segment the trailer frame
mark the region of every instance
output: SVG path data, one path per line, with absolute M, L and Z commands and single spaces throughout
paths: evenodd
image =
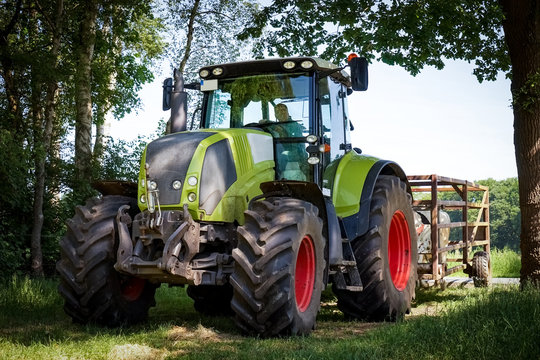
M 465 180 L 456 179 L 433 174 L 429 175 L 412 175 L 407 177 L 409 181 L 413 195 L 430 194 L 430 199 L 414 199 L 414 197 L 427 197 L 426 195 L 420 196 L 413 196 L 413 209 L 416 211 L 420 209 L 430 211 L 431 217 L 431 263 L 418 263 L 418 274 L 419 280 L 434 280 L 436 285 L 446 276 L 462 270 L 471 277 L 472 271 L 472 258 L 470 254 L 475 247 L 481 247 L 490 255 L 489 201 L 489 187 Z M 461 239 L 450 239 L 447 246 L 439 248 L 439 231 L 445 228 L 461 228 Z M 439 224 L 439 211 L 444 209 L 451 210 L 461 210 L 461 221 L 444 224 Z M 446 261 L 440 263 L 441 255 L 460 249 L 464 255 L 460 258 L 450 258 L 446 257 Z M 441 200 L 438 195 L 445 192 L 453 192 L 459 196 L 460 200 Z M 482 193 L 480 201 L 469 201 L 469 193 L 474 191 Z M 475 222 L 469 221 L 469 209 L 479 209 Z M 460 263 L 449 268 L 447 263 L 456 263 Z

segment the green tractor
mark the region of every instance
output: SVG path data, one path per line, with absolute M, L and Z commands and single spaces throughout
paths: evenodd
M 231 313 L 243 332 L 263 336 L 310 334 L 315 325 L 322 291 L 330 284 L 338 300 L 338 307 L 347 317 L 375 321 L 391 321 L 400 318 L 410 309 L 417 278 L 417 240 L 411 203 L 411 191 L 404 172 L 396 163 L 365 155 L 351 145 L 347 97 L 354 91 L 367 90 L 367 61 L 354 56 L 349 59 L 350 76 L 340 67 L 317 58 L 303 57 L 258 60 L 209 66 L 199 70 L 200 83 L 186 85 L 179 73 L 164 82 L 163 110 L 172 109 L 168 134 L 148 144 L 142 156 L 138 183 L 101 183 L 97 188 L 103 195 L 78 207 L 61 242 L 61 258 L 56 267 L 62 280 L 58 289 L 65 300 L 65 311 L 77 322 L 117 326 L 136 323 L 145 319 L 154 301 L 155 290 L 162 282 L 174 286 L 188 286 L 187 293 L 194 301 L 195 309 L 204 314 Z M 187 89 L 198 90 L 204 93 L 199 130 L 187 131 Z

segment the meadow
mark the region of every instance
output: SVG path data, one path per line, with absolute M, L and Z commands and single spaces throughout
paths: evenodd
M 33 279 L 15 276 L 2 282 L 0 288 L 0 359 L 261 359 L 485 359 L 489 358 L 520 359 L 536 359 L 540 357 L 540 290 L 536 288 L 521 289 L 517 286 L 494 286 L 487 288 L 418 289 L 411 314 L 398 323 L 374 323 L 346 320 L 338 309 L 333 294 L 328 290 L 324 293 L 316 330 L 308 337 L 264 339 L 243 336 L 236 328 L 232 317 L 203 317 L 193 309 L 193 304 L 183 288 L 162 286 L 158 289 L 156 298 L 157 306 L 151 309 L 148 321 L 138 326 L 113 329 L 73 324 L 62 310 L 62 298 L 57 294 L 57 279 Z

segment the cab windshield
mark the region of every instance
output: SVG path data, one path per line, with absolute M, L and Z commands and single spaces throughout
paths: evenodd
M 279 124 L 288 123 L 294 127 L 294 132 L 277 137 L 302 137 L 307 135 L 309 130 L 309 107 L 310 78 L 305 74 L 268 74 L 264 75 L 250 76 L 229 79 L 219 80 L 217 89 L 207 93 L 204 127 L 209 128 L 238 128 L 246 126 L 262 126 L 271 132 L 272 124 Z

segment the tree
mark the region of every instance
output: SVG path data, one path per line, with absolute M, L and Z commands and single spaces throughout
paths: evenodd
M 92 151 L 92 130 L 94 124 L 100 124 L 98 115 L 113 111 L 119 117 L 137 107 L 138 101 L 137 93 L 143 83 L 153 79 L 148 67 L 160 52 L 163 45 L 157 33 L 158 21 L 153 18 L 150 2 L 139 0 L 122 0 L 116 1 L 96 0 L 85 2 L 66 0 L 18 0 L 0 3 L 0 204 L 0 272 L 7 273 L 30 267 L 35 275 L 43 274 L 43 257 L 50 258 L 57 252 L 58 233 L 62 231 L 64 219 L 72 215 L 73 207 L 87 196 L 88 183 L 99 170 L 95 170 Z M 76 164 L 78 181 L 74 181 L 73 172 L 66 164 Z M 65 135 L 73 132 L 75 124 L 75 148 Z M 69 206 L 69 214 L 61 209 Z M 84 189 L 72 193 L 73 188 Z M 56 196 L 61 192 L 65 199 Z
M 163 2 L 159 8 L 160 16 L 164 18 L 167 32 L 170 36 L 171 40 L 166 50 L 166 57 L 171 68 L 177 68 L 185 77 L 186 82 L 198 81 L 198 69 L 210 63 L 219 63 L 236 61 L 242 57 L 242 50 L 247 48 L 247 42 L 237 40 L 235 35 L 239 29 L 245 28 L 256 8 L 256 2 L 247 0 L 238 1 L 232 0 L 183 0 L 185 1 Z M 190 114 L 189 119 L 193 120 L 202 98 L 199 93 L 188 93 L 190 97 L 188 110 Z M 195 126 L 192 121 L 188 128 Z
M 270 55 L 315 54 L 321 53 L 323 57 L 341 62 L 346 52 L 355 49 L 367 58 L 380 60 L 388 64 L 402 66 L 415 76 L 426 64 L 442 69 L 445 59 L 462 59 L 476 64 L 474 72 L 479 81 L 493 80 L 499 71 L 506 72 L 512 80 L 514 119 L 514 140 L 518 173 L 521 216 L 521 244 L 522 260 L 521 281 L 540 284 L 540 151 L 538 147 L 540 140 L 540 1 L 480 0 L 419 1 L 409 0 L 384 1 L 380 0 L 331 0 L 323 3 L 311 0 L 301 0 L 294 2 L 286 0 L 274 0 L 271 4 L 259 10 L 251 21 L 252 25 L 239 34 L 240 40 L 252 37 L 259 39 L 259 49 L 265 48 Z

